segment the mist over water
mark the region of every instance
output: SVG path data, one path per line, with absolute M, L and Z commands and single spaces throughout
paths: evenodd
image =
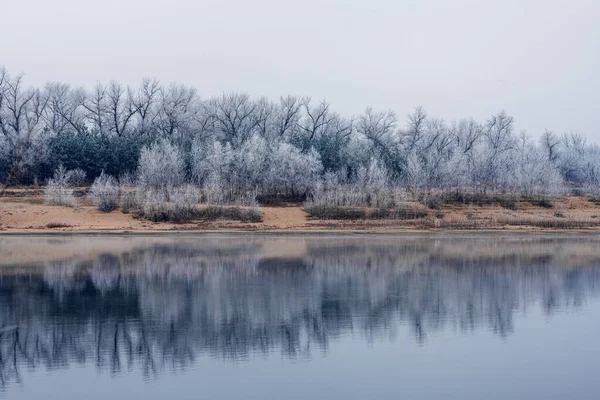
M 336 360 L 340 354 L 347 357 L 342 365 L 367 366 L 376 372 L 399 347 L 414 354 L 413 373 L 433 374 L 417 366 L 420 357 L 439 346 L 450 349 L 465 340 L 475 346 L 483 339 L 489 343 L 489 351 L 503 345 L 505 352 L 527 337 L 530 328 L 544 326 L 549 337 L 556 321 L 594 321 L 600 306 L 600 239 L 589 236 L 558 237 L 532 236 L 427 237 L 359 236 L 293 236 L 282 238 L 267 236 L 198 236 L 149 240 L 123 239 L 119 249 L 103 238 L 64 238 L 53 244 L 49 238 L 0 238 L 0 249 L 13 248 L 20 239 L 38 259 L 4 261 L 0 274 L 0 384 L 5 392 L 29 398 L 30 381 L 40 381 L 39 371 L 70 373 L 92 370 L 94 376 L 123 377 L 132 385 L 167 384 L 175 374 L 191 376 L 208 363 L 225 376 L 241 372 L 234 368 L 267 369 L 277 366 L 312 365 L 318 370 L 321 363 Z M 77 252 L 44 256 L 46 244 L 56 248 L 83 248 Z M 523 343 L 544 348 L 544 337 L 537 337 Z M 369 359 L 382 349 L 389 349 L 371 366 Z M 406 393 L 388 381 L 394 394 Z M 479 359 L 471 354 L 473 364 Z M 381 393 L 375 398 L 389 398 Z

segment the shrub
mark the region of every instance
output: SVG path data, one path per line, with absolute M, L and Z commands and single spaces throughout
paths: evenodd
M 119 190 L 115 178 L 102 172 L 100 176 L 95 179 L 90 191 L 89 196 L 92 201 L 98 210 L 104 212 L 110 212 L 114 210 L 118 207 L 119 195 Z
M 531 198 L 526 199 L 533 205 L 538 207 L 547 208 L 552 208 L 553 204 L 552 200 L 546 197 L 535 197 Z
M 183 155 L 179 149 L 168 141 L 164 139 L 148 147 L 143 148 L 140 155 L 138 170 L 138 175 L 139 185 L 146 190 L 151 189 L 154 191 L 162 191 L 165 196 L 168 196 L 171 190 L 181 184 L 185 178 L 184 163 Z
M 504 194 L 492 195 L 482 192 L 477 191 L 475 192 L 471 192 L 456 190 L 437 195 L 435 196 L 440 198 L 443 204 L 470 204 L 479 206 L 488 205 L 499 204 L 504 208 L 512 210 L 518 210 L 518 199 L 516 195 L 510 194 Z M 433 204 L 438 206 L 440 200 L 436 199 L 437 204 Z
M 262 221 L 262 215 L 258 207 L 221 206 L 214 206 L 200 207 L 198 203 L 200 199 L 200 193 L 198 189 L 189 185 L 175 189 L 171 196 L 171 202 L 168 202 L 164 196 L 157 192 L 149 191 L 145 192 L 144 199 L 139 215 L 141 217 L 156 222 L 170 222 L 183 223 L 195 220 L 200 220 L 211 221 L 219 219 L 226 219 L 247 222 L 258 222 Z
M 244 208 L 236 206 L 208 206 L 198 210 L 196 217 L 205 220 L 212 220 L 223 219 L 234 220 L 244 222 L 262 222 L 262 214 L 259 207 Z
M 464 191 L 460 190 L 455 190 L 457 191 L 448 192 L 440 195 L 444 204 L 451 204 L 455 203 L 462 204 L 487 205 L 490 205 L 496 202 L 501 202 L 501 199 L 498 198 L 479 191 L 473 192 Z
M 440 195 L 426 195 L 423 199 L 422 201 L 424 205 L 431 209 L 440 210 L 443 208 L 444 202 L 443 197 Z
M 369 209 L 352 207 L 326 205 L 307 202 L 304 206 L 304 210 L 310 215 L 319 219 L 340 220 L 386 219 L 391 219 L 406 220 L 423 218 L 427 216 L 427 212 L 421 209 L 410 207 L 386 208 Z
M 357 220 L 366 218 L 366 212 L 362 209 L 341 206 L 318 204 L 309 202 L 304 204 L 304 210 L 311 216 L 321 219 L 344 220 Z
M 141 207 L 139 211 L 139 216 L 154 222 L 163 222 L 169 220 L 169 208 L 165 196 L 161 193 L 155 191 L 149 190 L 143 193 L 143 199 Z
M 74 195 L 74 191 L 70 187 L 66 169 L 61 164 L 54 173 L 53 178 L 49 180 L 44 191 L 44 195 L 46 203 L 54 205 L 73 207 L 77 204 Z
M 203 200 L 210 205 L 233 205 L 251 207 L 257 207 L 258 203 L 256 199 L 257 195 L 256 191 L 242 191 L 236 190 L 232 185 L 225 185 L 213 177 L 207 180 L 203 187 L 203 194 L 204 192 Z
M 68 171 L 66 175 L 68 175 L 66 177 L 70 185 L 71 186 L 76 187 L 80 187 L 85 185 L 87 175 L 85 171 L 79 168 L 76 168 L 76 169 Z
M 369 211 L 365 214 L 367 219 L 395 219 L 406 220 L 424 218 L 429 214 L 425 210 L 414 207 L 404 206 L 403 207 L 391 208 L 380 208 L 375 210 Z
M 256 197 L 257 202 L 264 206 L 266 205 L 271 206 L 279 207 L 286 206 L 290 204 L 297 204 L 306 201 L 306 195 L 297 195 L 275 194 L 261 194 Z
M 138 211 L 140 207 L 139 192 L 135 189 L 129 189 L 119 188 L 119 197 L 121 210 L 125 215 L 134 211 Z
M 171 196 L 171 206 L 169 210 L 169 220 L 175 222 L 181 223 L 188 222 L 196 218 L 198 214 L 198 203 L 200 202 L 201 196 L 200 191 L 195 187 L 191 185 L 187 185 L 174 189 L 174 190 Z
M 573 229 L 597 227 L 600 226 L 600 221 L 580 219 L 556 218 L 542 218 L 538 219 L 529 217 L 524 218 L 510 219 L 498 219 L 497 223 L 501 225 L 516 226 L 528 226 L 544 228 L 563 229 Z
M 136 179 L 134 175 L 130 173 L 125 173 L 120 176 L 119 181 L 119 195 L 121 211 L 124 213 L 128 213 L 139 210 L 141 202 L 140 199 L 140 191 L 136 189 Z
M 506 197 L 508 198 L 500 198 L 499 201 L 500 205 L 504 208 L 515 211 L 518 210 L 518 205 L 517 200 L 511 197 Z
M 59 222 L 51 222 L 46 225 L 46 228 L 50 229 L 57 228 L 68 228 L 72 227 L 72 225 L 67 223 Z

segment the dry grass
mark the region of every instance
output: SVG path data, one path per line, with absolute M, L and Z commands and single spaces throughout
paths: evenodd
M 259 207 L 222 206 L 209 206 L 189 205 L 182 207 L 175 204 L 164 202 L 154 202 L 144 206 L 137 216 L 155 222 L 165 222 L 186 223 L 194 221 L 215 221 L 220 219 L 244 222 L 262 222 L 262 214 Z
M 583 229 L 596 228 L 600 227 L 600 221 L 587 219 L 549 218 L 522 217 L 524 218 L 476 219 L 462 219 L 442 220 L 429 218 L 418 220 L 406 221 L 407 225 L 419 229 L 433 229 L 470 230 L 499 229 L 513 227 L 536 228 L 566 230 L 573 229 Z
M 510 226 L 520 226 L 544 228 L 555 229 L 580 229 L 585 228 L 600 227 L 600 221 L 589 219 L 578 219 L 562 217 L 551 218 L 520 217 L 522 218 L 501 218 L 496 221 L 497 225 Z
M 537 207 L 548 208 L 553 208 L 553 203 L 552 199 L 546 196 L 522 196 L 508 193 L 504 194 L 489 194 L 478 192 L 449 191 L 431 194 L 419 194 L 417 197 L 421 203 L 431 209 L 440 210 L 446 205 L 468 205 L 480 206 L 499 205 L 504 208 L 515 211 L 521 208 L 520 203 L 525 202 Z
M 262 214 L 259 207 L 253 207 L 245 208 L 237 206 L 208 206 L 199 209 L 196 215 L 197 219 L 208 220 L 224 219 L 245 222 L 262 222 Z
M 46 228 L 50 229 L 57 228 L 70 228 L 74 226 L 72 225 L 67 223 L 59 222 L 51 222 L 46 225 Z
M 310 203 L 306 203 L 303 208 L 309 215 L 315 218 L 329 220 L 360 220 L 379 219 L 402 220 L 406 220 L 424 218 L 428 215 L 427 211 L 413 206 L 404 205 L 394 208 L 368 208 L 340 206 L 327 205 Z

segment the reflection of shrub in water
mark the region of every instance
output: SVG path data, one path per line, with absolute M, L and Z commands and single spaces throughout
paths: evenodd
M 114 289 L 118 283 L 121 273 L 121 264 L 119 258 L 110 254 L 100 254 L 94 262 L 90 272 L 90 278 L 95 288 L 104 293 Z
M 61 261 L 55 262 L 43 269 L 44 281 L 52 291 L 60 297 L 67 291 L 74 291 L 81 290 L 83 286 L 81 281 L 77 279 L 76 275 L 79 268 L 79 263 L 75 261 Z

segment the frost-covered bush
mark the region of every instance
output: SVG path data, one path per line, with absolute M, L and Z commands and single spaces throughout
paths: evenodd
M 102 172 L 100 176 L 95 179 L 90 189 L 89 197 L 99 211 L 106 212 L 110 212 L 114 210 L 118 207 L 119 199 L 119 189 L 118 184 L 115 178 Z
M 184 158 L 180 149 L 165 139 L 155 143 L 148 147 L 143 148 L 140 155 L 138 169 L 138 184 L 145 190 L 161 191 L 168 198 L 170 191 L 174 188 L 182 184 L 185 178 L 185 167 Z
M 140 216 L 154 222 L 163 222 L 169 220 L 169 205 L 166 197 L 163 193 L 150 189 L 143 192 L 140 210 Z
M 256 199 L 256 191 L 240 192 L 230 186 L 224 187 L 219 182 L 211 181 L 207 183 L 203 189 L 204 193 L 204 200 L 207 205 L 224 205 L 253 206 L 258 206 L 258 203 Z
M 199 189 L 191 185 L 184 185 L 184 186 L 176 188 L 172 191 L 171 198 L 171 206 L 169 210 L 169 219 L 170 221 L 182 223 L 191 221 L 197 216 L 198 206 L 202 196 Z
M 316 183 L 312 190 L 308 203 L 314 205 L 344 207 L 350 206 L 357 207 L 392 208 L 406 201 L 407 197 L 406 191 L 400 186 L 391 184 L 385 167 L 375 159 L 371 159 L 367 166 L 361 166 L 353 179 L 349 180 L 338 174 L 325 174 L 324 178 Z
M 238 203 L 246 203 L 235 198 L 246 198 L 258 193 L 275 195 L 279 194 L 292 195 L 305 194 L 318 180 L 323 168 L 321 163 L 319 154 L 313 149 L 305 152 L 289 143 L 276 143 L 272 145 L 259 135 L 253 135 L 234 148 L 229 143 L 223 144 L 218 141 L 211 141 L 207 142 L 195 141 L 191 149 L 191 169 L 194 180 L 205 188 L 211 203 L 217 204 Z
M 185 186 L 174 188 L 170 195 L 170 201 L 160 192 L 149 190 L 144 193 L 141 211 L 141 216 L 154 222 L 168 222 L 166 221 L 181 223 L 188 222 L 196 218 L 198 213 L 198 206 L 201 198 L 201 194 L 198 188 L 191 185 L 185 185 Z
M 269 194 L 287 194 L 294 195 L 303 194 L 312 189 L 318 180 L 323 169 L 319 154 L 313 149 L 306 153 L 302 153 L 299 149 L 288 143 L 283 143 L 273 148 L 269 158 L 269 167 L 266 172 L 264 187 Z
M 244 222 L 262 222 L 262 214 L 259 207 L 254 207 L 226 206 L 208 206 L 198 210 L 197 218 L 204 220 L 210 220 L 225 219 Z
M 129 213 L 138 210 L 142 201 L 141 201 L 140 197 L 144 195 L 141 190 L 137 188 L 137 179 L 134 174 L 129 173 L 125 173 L 120 176 L 119 181 L 119 195 L 121 211 L 124 213 Z
M 79 168 L 75 168 L 77 169 L 70 170 L 66 172 L 68 183 L 69 181 L 70 186 L 76 187 L 80 187 L 85 185 L 86 183 L 87 175 L 85 171 Z
M 262 215 L 260 209 L 256 203 L 249 206 L 229 205 L 214 205 L 201 206 L 199 203 L 202 197 L 199 189 L 191 185 L 186 185 L 173 189 L 169 202 L 162 193 L 150 190 L 145 192 L 140 212 L 140 216 L 155 222 L 169 222 L 184 223 L 196 220 L 210 221 L 220 219 L 228 219 L 246 222 L 258 222 L 262 220 Z
M 583 175 L 585 179 L 585 183 L 583 186 L 584 191 L 595 198 L 600 198 L 600 146 L 591 146 L 586 152 L 587 161 L 583 170 Z
M 226 183 L 230 181 L 233 161 L 233 151 L 229 143 L 224 145 L 217 141 L 204 142 L 197 140 L 193 142 L 191 149 L 191 170 L 193 178 L 198 184 L 203 185 L 212 182 Z
M 269 165 L 269 157 L 271 150 L 264 138 L 258 135 L 253 135 L 235 149 L 232 164 L 233 172 L 230 181 L 241 193 L 246 193 L 249 191 L 258 190 L 264 185 L 264 181 Z
M 46 203 L 56 205 L 72 207 L 76 206 L 76 200 L 74 196 L 74 192 L 70 185 L 68 177 L 68 172 L 61 164 L 55 171 L 53 177 L 48 182 L 44 190 L 44 195 Z
M 527 196 L 552 195 L 560 194 L 564 192 L 564 185 L 558 168 L 549 161 L 539 149 L 532 145 L 526 144 L 514 157 L 512 169 L 512 173 L 504 186 L 511 192 L 517 193 Z

